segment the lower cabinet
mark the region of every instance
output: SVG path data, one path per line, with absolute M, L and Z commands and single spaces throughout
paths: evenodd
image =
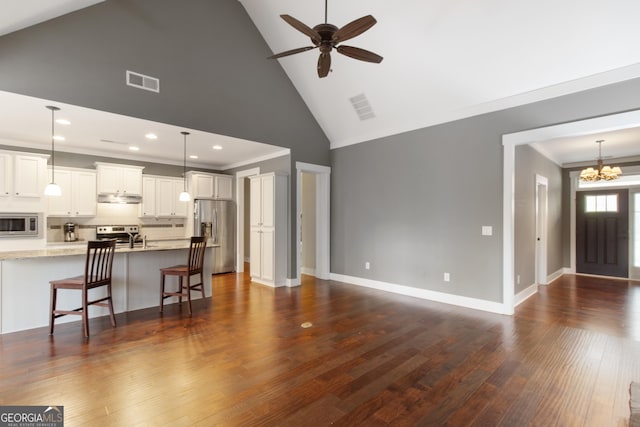
M 253 281 L 263 284 L 276 287 L 285 285 L 286 280 L 287 254 L 287 220 L 288 216 L 287 189 L 287 175 L 270 173 L 251 178 L 250 213 L 250 274 Z

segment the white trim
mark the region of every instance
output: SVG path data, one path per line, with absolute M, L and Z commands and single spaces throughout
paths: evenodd
M 360 286 L 412 297 L 468 308 L 501 314 L 508 314 L 503 312 L 503 304 L 479 299 L 444 293 L 402 285 L 389 283 L 351 276 L 331 273 L 329 279 L 347 284 Z
M 251 176 L 260 175 L 260 167 L 256 167 L 249 169 L 236 172 L 235 176 L 236 194 L 236 273 L 244 272 L 244 264 L 245 260 L 244 251 L 244 224 L 245 220 L 244 215 L 244 179 Z
M 640 109 L 628 112 L 615 114 L 536 129 L 502 135 L 502 141 L 504 154 L 503 159 L 503 303 L 505 307 L 505 314 L 513 314 L 514 279 L 513 281 L 514 264 L 514 206 L 515 146 L 564 137 L 586 135 L 631 128 L 640 126 Z
M 316 275 L 316 271 L 315 268 L 302 267 L 301 270 L 301 274 L 310 275 L 310 276 L 314 276 Z
M 302 204 L 302 172 L 316 174 L 316 251 L 315 276 L 320 279 L 329 279 L 330 275 L 330 186 L 331 168 L 327 166 L 318 165 L 301 162 L 296 162 L 296 257 L 296 280 L 299 285 L 302 268 L 301 265 L 301 223 L 300 223 Z
M 548 228 L 548 188 L 549 190 L 548 178 L 538 174 L 535 175 L 535 204 L 536 226 L 535 257 L 535 283 L 542 285 L 547 285 L 547 262 Z M 544 193 L 541 198 L 540 189 L 540 185 L 545 188 Z
M 514 300 L 514 306 L 518 306 L 519 305 L 529 298 L 534 295 L 538 292 L 538 285 L 535 283 L 526 288 L 522 291 L 515 295 Z
M 232 164 L 225 165 L 219 168 L 219 170 L 226 171 L 224 170 L 232 169 L 261 162 L 268 160 L 285 156 L 290 155 L 290 149 L 287 148 L 273 153 L 257 157 L 239 162 Z
M 565 269 L 563 267 L 555 272 L 547 276 L 547 285 L 549 285 L 553 282 L 561 277 L 565 274 L 569 274 L 567 273 L 565 273 Z
M 294 287 L 299 286 L 301 285 L 301 281 L 299 277 L 297 278 L 287 278 L 285 281 L 285 285 L 288 287 Z

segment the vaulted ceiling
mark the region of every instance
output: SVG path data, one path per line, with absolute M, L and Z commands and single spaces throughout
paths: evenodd
M 384 0 L 354 0 L 347 2 L 328 0 L 328 22 L 341 27 L 359 17 L 370 14 L 378 21 L 371 29 L 345 43 L 375 52 L 385 58 L 380 65 L 359 61 L 332 51 L 331 73 L 321 80 L 316 73 L 317 49 L 282 58 L 278 60 L 329 139 L 333 148 L 366 141 L 427 126 L 549 98 L 640 76 L 640 51 L 637 47 L 640 34 L 637 18 L 640 14 L 640 2 L 633 0 L 540 0 L 536 2 L 515 2 L 511 0 L 457 0 L 410 0 L 395 2 Z M 287 13 L 311 27 L 324 22 L 325 2 L 321 0 L 239 0 L 271 49 L 275 53 L 305 46 L 313 46 L 309 38 L 282 20 L 279 15 Z M 6 0 L 0 20 L 0 35 L 99 2 L 95 0 Z M 569 146 L 548 145 L 548 152 L 560 163 L 592 159 L 595 153 L 592 137 L 579 143 L 575 140 L 569 155 L 562 154 Z M 615 135 L 610 135 L 609 149 L 622 157 L 638 153 L 637 133 L 630 137 L 628 130 L 618 143 Z M 364 96 L 372 109 L 373 117 L 361 121 L 354 109 L 350 99 Z

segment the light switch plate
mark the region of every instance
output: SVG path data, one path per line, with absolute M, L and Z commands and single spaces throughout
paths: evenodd
M 485 236 L 491 236 L 492 234 L 492 226 L 482 226 L 482 235 Z

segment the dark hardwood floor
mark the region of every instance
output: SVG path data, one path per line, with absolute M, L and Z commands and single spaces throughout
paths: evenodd
M 0 405 L 63 405 L 67 426 L 91 425 L 138 426 L 176 425 L 283 426 L 361 425 L 482 426 L 625 426 L 629 416 L 629 383 L 640 380 L 640 283 L 565 275 L 519 306 L 513 317 L 475 311 L 333 282 L 304 278 L 302 287 L 273 289 L 250 283 L 244 275 L 228 274 L 212 278 L 213 298 L 194 302 L 194 317 L 188 317 L 186 306 L 168 305 L 163 316 L 155 308 L 117 315 L 118 327 L 112 330 L 107 317 L 91 320 L 91 337 L 85 341 L 80 323 L 59 324 L 53 337 L 43 328 L 0 336 Z

